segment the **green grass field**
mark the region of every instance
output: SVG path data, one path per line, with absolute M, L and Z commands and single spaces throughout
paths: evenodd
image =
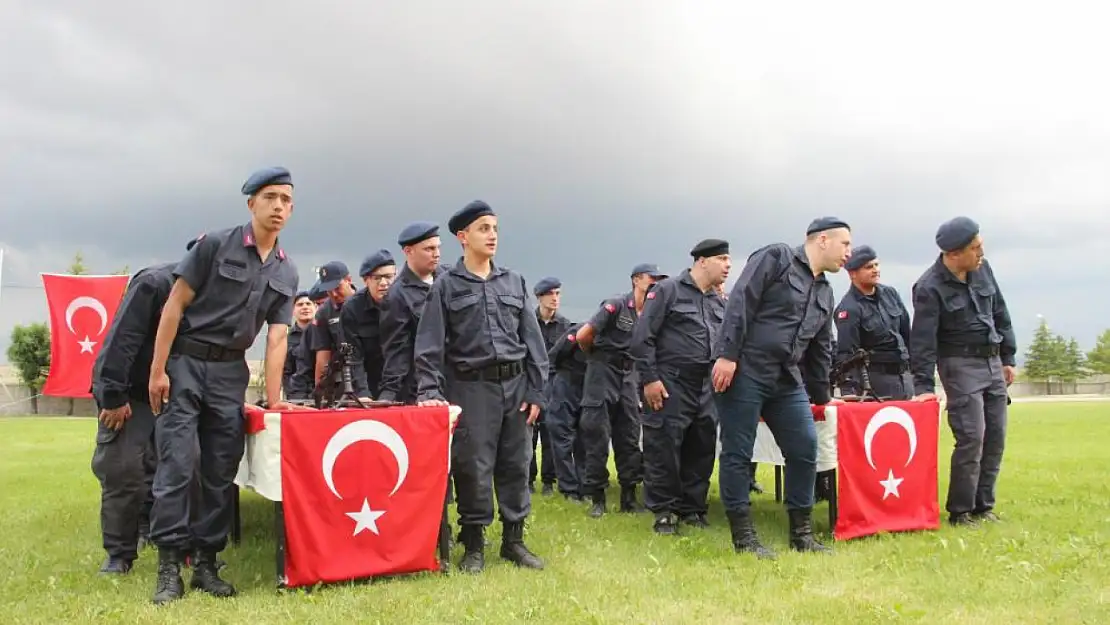
M 482 576 L 419 576 L 370 584 L 333 586 L 310 593 L 276 593 L 274 586 L 271 505 L 253 494 L 244 494 L 244 542 L 222 554 L 230 564 L 223 574 L 240 588 L 240 597 L 222 601 L 191 592 L 183 601 L 159 609 L 150 604 L 157 555 L 144 551 L 131 574 L 122 578 L 97 576 L 102 557 L 98 525 L 99 488 L 88 467 L 96 425 L 92 419 L 0 418 L 0 615 L 5 623 L 111 622 L 134 623 L 485 623 L 887 623 L 1110 623 L 1110 403 L 1014 404 L 997 510 L 1006 523 L 979 528 L 876 537 L 835 545 L 837 553 L 828 557 L 795 555 L 787 551 L 785 514 L 768 493 L 754 503 L 763 537 L 783 555 L 773 563 L 731 553 L 724 516 L 714 488 L 710 512 L 714 528 L 676 538 L 654 536 L 649 515 L 610 515 L 599 522 L 586 518 L 583 506 L 537 496 L 527 541 L 547 562 L 547 571 L 519 571 L 497 559 L 495 534 L 487 551 L 487 570 Z M 945 493 L 950 436 L 942 433 L 940 497 Z M 823 504 L 815 514 L 821 532 L 829 529 Z M 770 467 L 762 468 L 760 478 L 768 488 L 772 483 Z

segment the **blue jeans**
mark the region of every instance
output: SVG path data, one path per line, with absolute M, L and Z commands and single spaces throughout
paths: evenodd
M 763 417 L 782 452 L 785 460 L 785 502 L 787 509 L 810 509 L 814 504 L 817 446 L 816 432 L 808 395 L 804 388 L 785 375 L 773 384 L 766 384 L 739 372 L 725 393 L 715 395 L 721 429 L 721 447 L 719 467 L 719 480 L 722 500 L 726 511 L 743 512 L 750 506 L 749 487 L 751 482 L 750 465 L 759 419 Z

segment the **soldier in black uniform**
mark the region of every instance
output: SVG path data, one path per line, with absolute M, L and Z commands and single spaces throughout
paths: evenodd
M 656 265 L 644 263 L 634 267 L 631 274 L 633 290 L 625 295 L 603 301 L 597 313 L 577 331 L 576 341 L 589 355 L 583 398 L 579 433 L 584 440 L 583 496 L 589 496 L 593 502 L 589 515 L 599 519 L 606 511 L 606 489 L 609 477 L 608 464 L 610 440 L 613 448 L 621 491 L 620 508 L 621 512 L 638 512 L 643 509 L 637 500 L 636 487 L 642 480 L 640 397 L 633 362 L 628 352 L 636 322 L 642 309 L 647 291 L 656 281 L 666 278 Z
M 565 498 L 572 501 L 582 501 L 583 470 L 585 457 L 584 440 L 579 434 L 582 395 L 586 377 L 587 357 L 577 344 L 576 335 L 581 323 L 570 328 L 557 338 L 549 351 L 549 403 L 543 417 L 547 423 L 558 487 Z
M 528 293 L 522 275 L 493 264 L 498 238 L 496 215 L 485 202 L 478 200 L 467 205 L 452 217 L 448 226 L 463 247 L 463 258 L 435 281 L 418 327 L 415 354 L 420 405 L 458 405 L 462 412 L 453 440 L 452 465 L 464 554 L 458 567 L 465 572 L 480 572 L 484 567 L 484 528 L 492 523 L 494 484 L 503 527 L 500 556 L 519 566 L 540 569 L 544 563 L 526 547 L 523 541 L 524 522 L 532 507 L 528 488 L 531 430 L 540 413 L 548 368 L 547 356 L 536 317 L 528 305 Z
M 545 277 L 536 283 L 533 291 L 538 301 L 536 313 L 545 344 L 546 350 L 550 351 L 555 342 L 571 325 L 570 321 L 559 312 L 562 284 L 557 277 Z M 542 482 L 542 495 L 552 495 L 556 483 L 555 458 L 546 421 L 547 410 L 543 412 L 533 429 L 532 456 L 530 467 L 530 490 L 534 492 L 535 479 L 539 476 Z M 548 407 L 552 405 L 551 391 L 554 377 L 549 372 L 545 400 Z M 542 444 L 541 461 L 537 467 L 536 452 L 538 444 Z
M 811 515 L 814 498 L 817 439 L 810 404 L 825 405 L 830 399 L 830 373 L 833 347 L 832 330 L 833 293 L 824 273 L 838 272 L 850 255 L 851 235 L 847 223 L 828 216 L 813 221 L 807 230 L 805 244 L 794 248 L 786 244 L 771 244 L 753 253 L 733 287 L 727 302 L 725 318 L 714 352 L 713 381 L 721 427 L 721 447 L 719 477 L 722 499 L 730 524 L 734 548 L 739 552 L 751 552 L 762 558 L 775 558 L 773 553 L 759 542 L 750 515 L 750 464 L 759 419 L 763 417 L 785 457 L 785 502 L 790 522 L 790 545 L 797 551 L 829 551 L 812 534 Z
M 142 541 L 149 538 L 149 514 L 153 499 L 151 491 L 157 457 L 154 445 L 155 418 L 150 407 L 147 389 L 155 336 L 161 311 L 174 282 L 173 269 L 177 263 L 166 263 L 142 269 L 133 276 L 93 367 L 92 393 L 99 409 L 99 422 L 91 468 L 101 485 L 102 493 L 100 518 L 104 549 L 108 555 L 99 572 L 109 574 L 124 574 L 130 571 Z
M 380 320 L 381 304 L 397 274 L 396 263 L 388 250 L 382 249 L 368 256 L 360 267 L 359 274 L 365 286 L 343 305 L 340 316 L 342 326 L 350 342 L 358 344 L 358 351 L 362 357 L 362 369 L 365 376 L 367 393 L 373 397 L 379 395 L 383 364 L 382 347 L 379 324 Z
M 378 399 L 385 401 L 398 401 L 408 404 L 414 403 L 416 398 L 415 369 L 413 363 L 413 353 L 416 331 L 433 281 L 443 272 L 439 264 L 441 243 L 436 224 L 429 222 L 415 222 L 405 227 L 397 239 L 406 260 L 382 302 L 379 323 L 384 363 Z
M 319 268 L 320 290 L 327 293 L 328 298 L 318 310 L 309 331 L 307 349 L 315 352 L 314 384 L 318 393 L 330 384 L 324 380 L 324 373 L 330 370 L 330 382 L 333 386 L 333 397 L 324 397 L 325 402 L 335 400 L 341 392 L 341 369 L 338 365 L 341 348 L 348 351 L 346 357 L 351 373 L 353 391 L 357 397 L 367 400 L 371 399 L 363 366 L 362 347 L 343 322 L 342 311 L 353 298 L 356 292 L 346 265 L 340 261 L 331 261 Z
M 942 253 L 913 286 L 914 313 L 910 337 L 910 353 L 917 401 L 935 399 L 934 372 L 938 372 L 945 391 L 949 424 L 955 439 L 946 507 L 952 525 L 974 525 L 981 521 L 998 521 L 994 509 L 996 484 L 1004 451 L 1007 421 L 1008 387 L 1015 379 L 1016 341 L 1008 308 L 990 264 L 986 261 L 978 224 L 966 217 L 958 217 L 939 226 L 935 240 Z
M 710 375 L 711 355 L 724 315 L 724 300 L 716 293 L 716 287 L 726 281 L 731 265 L 728 242 L 717 239 L 707 239 L 697 244 L 691 252 L 695 264 L 677 276 L 660 281 L 647 293 L 642 318 L 637 322 L 629 352 L 636 362 L 645 400 L 643 424 L 643 450 L 645 501 L 655 516 L 654 529 L 659 534 L 676 534 L 679 520 L 693 527 L 708 527 L 708 491 L 715 461 L 717 438 L 717 421 Z
M 311 298 L 310 291 L 302 291 L 295 296 L 293 317 L 294 323 L 291 327 L 287 343 L 287 352 L 283 372 L 283 389 L 287 399 L 305 400 L 310 398 L 313 386 L 311 372 L 314 366 L 314 358 L 310 361 L 306 360 L 306 354 L 301 345 L 316 311 L 316 304 Z
M 250 223 L 204 235 L 175 268 L 176 279 L 159 321 L 149 380 L 149 395 L 156 422 L 158 460 L 153 489 L 155 499 L 151 520 L 151 538 L 159 550 L 159 567 L 154 602 L 159 605 L 181 597 L 185 592 L 180 570 L 185 551 L 193 540 L 198 550 L 190 586 L 222 598 L 236 594 L 232 585 L 217 576 L 216 554 L 225 547 L 232 520 L 231 489 L 244 450 L 243 409 L 250 373 L 244 356 L 264 323 L 268 324 L 265 381 L 268 406 L 275 410 L 292 408 L 281 400 L 281 382 L 294 294 L 298 284 L 297 269 L 279 245 L 278 234 L 292 213 L 292 180 L 285 168 L 271 168 L 253 174 L 241 188 L 252 216 Z M 190 521 L 189 487 L 197 461 L 198 439 L 202 498 L 195 522 Z
M 839 365 L 847 362 L 863 350 L 869 354 L 868 378 L 875 396 L 893 400 L 906 400 L 912 398 L 912 380 L 909 374 L 909 350 L 910 317 L 896 288 L 879 283 L 880 273 L 876 252 L 870 246 L 862 246 L 854 249 L 845 266 L 853 283 L 836 308 L 837 346 L 833 361 Z M 860 364 L 850 370 L 840 388 L 845 395 L 860 395 L 863 391 Z

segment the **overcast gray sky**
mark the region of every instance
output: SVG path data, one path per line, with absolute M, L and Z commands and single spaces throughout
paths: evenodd
M 0 5 L 0 243 L 5 250 L 0 313 L 0 348 L 6 348 L 12 325 L 46 318 L 39 272 L 62 272 L 77 249 L 96 273 L 178 258 L 192 235 L 249 219 L 239 187 L 253 169 L 275 163 L 290 167 L 296 183 L 296 210 L 281 240 L 309 286 L 312 266 L 337 257 L 354 269 L 364 255 L 383 246 L 394 250 L 398 229 L 416 218 L 440 221 L 472 199 L 483 198 L 501 214 L 500 262 L 523 272 L 531 283 L 550 273 L 564 280 L 565 312 L 577 321 L 602 298 L 626 288 L 630 266 L 650 260 L 675 273 L 688 261 L 687 250 L 702 237 L 727 237 L 739 262 L 762 243 L 799 240 L 815 215 L 836 214 L 853 224 L 855 239 L 879 250 L 886 280 L 904 293 L 935 257 L 934 232 L 940 221 L 964 213 L 981 222 L 990 259 L 1011 306 L 1023 352 L 1039 314 L 1089 348 L 1107 321 L 1103 247 L 1110 220 L 1110 93 L 1104 77 L 1110 46 L 1103 15 L 1077 13 L 1061 1 L 1029 11 L 1006 4 L 930 3 L 918 13 L 901 3 L 499 2 L 288 3 L 198 0 L 188 3 L 8 1 Z M 444 257 L 453 263 L 460 248 L 448 237 Z M 836 276 L 838 297 L 848 279 Z

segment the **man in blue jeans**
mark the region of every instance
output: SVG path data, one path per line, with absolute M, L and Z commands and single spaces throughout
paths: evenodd
M 759 542 L 750 515 L 749 487 L 751 483 L 750 466 L 759 418 L 763 417 L 785 457 L 785 502 L 789 517 L 791 548 L 805 552 L 826 552 L 830 550 L 815 539 L 810 521 L 814 497 L 817 444 L 810 404 L 824 405 L 831 399 L 829 381 L 833 347 L 832 330 L 833 293 L 824 273 L 838 272 L 850 256 L 851 238 L 849 226 L 838 218 L 826 217 L 814 220 L 807 229 L 804 245 L 771 244 L 752 254 L 727 299 L 725 318 L 715 346 L 712 379 L 721 427 L 719 482 L 736 552 L 750 552 L 763 559 L 775 559 L 775 554 Z

